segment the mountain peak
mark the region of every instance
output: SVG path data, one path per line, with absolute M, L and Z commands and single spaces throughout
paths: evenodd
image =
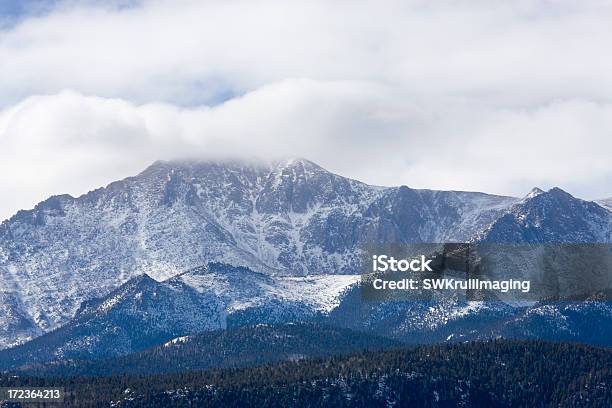
M 520 201 L 524 203 L 538 197 L 538 202 L 541 199 L 547 200 L 570 199 L 576 199 L 576 198 L 562 189 L 558 187 L 554 187 L 546 191 L 543 190 L 537 187 L 535 187 Z
M 529 199 L 537 196 L 541 194 L 545 193 L 545 191 L 537 187 L 535 187 L 530 190 L 530 192 L 523 198 L 525 199 Z
M 548 191 L 549 194 L 559 197 L 574 198 L 576 198 L 570 194 L 562 189 L 558 187 L 554 187 L 549 190 Z
M 146 273 L 143 273 L 139 275 L 132 279 L 132 281 L 139 284 L 142 283 L 148 284 L 151 283 L 158 283 L 158 281 L 153 278 Z
M 274 168 L 281 171 L 286 170 L 297 170 L 309 173 L 310 172 L 325 172 L 327 171 L 317 164 L 309 160 L 303 158 L 297 157 L 293 157 L 280 160 L 274 163 Z
M 593 202 L 585 201 L 575 197 L 558 187 L 554 187 L 545 192 L 539 189 L 535 188 L 522 200 L 511 207 L 509 212 L 494 222 L 486 233 L 486 242 L 504 242 L 577 243 L 609 242 L 608 221 L 609 216 L 605 209 Z

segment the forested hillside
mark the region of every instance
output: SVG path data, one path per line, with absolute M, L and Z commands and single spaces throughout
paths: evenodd
M 318 406 L 376 407 L 381 406 L 454 407 L 612 407 L 612 350 L 579 345 L 533 341 L 499 341 L 432 346 L 359 353 L 348 356 L 274 364 L 242 369 L 229 369 L 151 376 L 82 377 L 65 379 L 39 379 L 28 377 L 1 377 L 0 386 L 64 386 L 68 394 L 66 406 L 73 407 L 104 406 L 127 407 L 250 406 L 295 407 Z
M 389 339 L 341 328 L 335 328 L 313 323 L 298 323 L 281 325 L 260 325 L 252 327 L 233 328 L 178 337 L 159 346 L 140 352 L 114 358 L 94 360 L 58 360 L 42 364 L 25 365 L 20 367 L 11 366 L 12 349 L 0 352 L 0 369 L 11 367 L 9 371 L 47 377 L 51 376 L 62 377 L 82 375 L 105 375 L 128 374 L 149 375 L 201 369 L 222 368 L 235 368 L 275 362 L 297 360 L 316 357 L 326 357 L 368 350 L 377 350 L 395 347 L 400 347 L 402 343 Z

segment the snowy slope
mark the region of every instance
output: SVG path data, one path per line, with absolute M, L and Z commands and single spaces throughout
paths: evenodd
M 186 285 L 203 294 L 209 293 L 219 297 L 228 313 L 249 308 L 261 307 L 270 302 L 278 302 L 297 303 L 303 308 L 306 315 L 318 312 L 327 313 L 339 304 L 341 297 L 345 291 L 359 280 L 360 275 L 314 275 L 303 277 L 271 276 L 253 271 L 243 267 L 236 267 L 219 263 L 211 263 L 206 266 L 194 269 L 168 280 L 169 283 L 178 282 Z

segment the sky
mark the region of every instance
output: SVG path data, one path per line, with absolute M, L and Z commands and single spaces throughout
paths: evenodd
M 155 160 L 186 157 L 221 158 L 228 156 L 254 158 L 299 157 L 309 159 L 336 173 L 377 185 L 405 185 L 416 188 L 468 190 L 523 197 L 534 186 L 546 189 L 558 186 L 583 199 L 612 197 L 612 52 L 612 1 L 518 0 L 513 2 L 484 0 L 322 1 L 185 0 L 79 1 L 7 0 L 0 4 L 0 221 L 23 209 L 28 209 L 51 195 L 68 193 L 76 196 L 118 179 L 137 174 Z

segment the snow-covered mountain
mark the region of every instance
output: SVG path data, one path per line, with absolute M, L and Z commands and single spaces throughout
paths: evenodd
M 0 225 L 0 318 L 5 329 L 0 330 L 0 347 L 14 344 L 57 328 L 74 317 L 82 303 L 107 295 L 124 283 L 145 273 L 164 286 L 180 284 L 204 296 L 210 295 L 232 317 L 228 323 L 255 322 L 284 313 L 327 313 L 338 305 L 338 295 L 355 282 L 361 260 L 361 247 L 367 243 L 459 242 L 479 240 L 511 242 L 528 241 L 610 242 L 611 211 L 597 204 L 579 200 L 558 189 L 531 193 L 523 199 L 467 192 L 420 190 L 405 187 L 374 187 L 329 172 L 307 160 L 293 159 L 271 163 L 196 161 L 157 162 L 139 174 L 76 198 L 65 195 L 52 197 L 28 211 L 21 211 Z M 212 271 L 205 266 L 217 261 L 237 268 Z
M 116 182 L 77 198 L 66 195 L 52 197 L 29 211 L 21 211 L 0 225 L 0 293 L 12 300 L 4 313 L 12 321 L 19 321 L 19 335 L 3 334 L 0 347 L 58 327 L 70 319 L 83 301 L 109 292 L 130 278 L 146 273 L 159 281 L 214 261 L 221 261 L 271 275 L 295 276 L 357 273 L 361 244 L 372 242 L 405 242 L 465 240 L 494 220 L 504 208 L 515 202 L 513 198 L 474 193 L 415 190 L 404 187 L 383 188 L 371 186 L 333 174 L 306 160 L 289 160 L 270 164 L 234 162 L 157 162 L 137 176 Z
M 490 242 L 513 243 L 605 243 L 612 242 L 612 214 L 610 210 L 596 203 L 578 199 L 558 188 L 554 188 L 546 192 L 536 188 L 531 191 L 526 197 L 511 206 L 507 212 L 486 228 L 478 238 L 483 241 Z
M 66 375 L 72 368 L 92 367 L 90 361 L 129 355 L 128 361 L 141 358 L 134 354 L 153 346 L 181 344 L 195 337 L 208 337 L 205 332 L 218 329 L 232 330 L 240 328 L 241 342 L 232 345 L 238 351 L 252 345 L 262 324 L 283 327 L 283 323 L 316 323 L 319 331 L 294 340 L 307 347 L 318 347 L 319 342 L 337 328 L 345 328 L 406 343 L 424 344 L 500 338 L 530 338 L 588 343 L 608 347 L 612 344 L 612 304 L 598 301 L 572 302 L 543 302 L 530 305 L 515 306 L 500 302 L 468 302 L 455 300 L 402 302 L 370 302 L 362 300 L 358 285 L 350 284 L 347 275 L 307 277 L 271 277 L 240 267 L 214 263 L 206 268 L 198 268 L 163 282 L 158 282 L 145 275 L 132 279 L 105 297 L 85 302 L 71 321 L 59 328 L 20 345 L 0 351 L 0 371 L 46 364 L 47 368 Z M 218 366 L 224 366 L 224 356 L 217 356 Z M 189 356 L 180 354 L 177 359 L 188 360 Z M 258 357 L 244 355 L 245 362 Z M 266 351 L 270 353 L 273 342 L 269 342 Z M 221 285 L 210 285 L 219 278 Z M 229 282 L 236 286 L 228 289 Z
M 146 275 L 142 275 L 127 282 L 104 297 L 84 302 L 73 319 L 60 328 L 45 334 L 21 346 L 4 351 L 5 362 L 11 362 L 17 365 L 52 359 L 79 359 L 95 357 L 99 358 L 125 354 L 150 347 L 184 334 L 225 328 L 225 312 L 223 306 L 215 296 L 207 296 L 200 294 L 188 286 L 179 282 L 158 282 Z
M 146 275 L 136 276 L 106 296 L 84 302 L 71 320 L 61 327 L 22 345 L 2 352 L 1 359 L 4 365 L 20 365 L 53 360 L 103 358 L 136 352 L 164 342 L 176 337 L 212 330 L 256 324 L 315 320 L 337 307 L 343 298 L 346 288 L 357 282 L 359 276 L 349 275 L 320 275 L 305 277 L 271 276 L 245 268 L 210 262 L 207 266 L 196 268 L 162 282 L 158 282 Z

